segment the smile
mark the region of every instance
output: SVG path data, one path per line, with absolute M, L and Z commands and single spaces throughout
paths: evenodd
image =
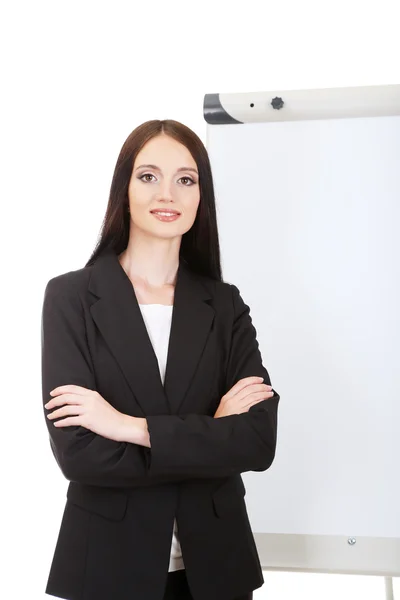
M 158 220 L 165 221 L 173 221 L 177 219 L 180 215 L 179 213 L 164 211 L 153 211 L 155 212 L 151 212 Z

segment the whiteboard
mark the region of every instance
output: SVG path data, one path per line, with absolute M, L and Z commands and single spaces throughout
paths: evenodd
M 273 465 L 264 473 L 243 473 L 248 513 L 264 568 L 400 575 L 400 144 L 400 86 L 374 87 L 204 96 L 204 115 L 207 122 L 207 145 L 213 173 L 224 280 L 236 284 L 250 309 L 264 363 L 280 396 L 277 451 Z

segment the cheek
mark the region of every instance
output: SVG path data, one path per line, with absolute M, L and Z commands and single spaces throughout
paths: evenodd
M 131 219 L 136 223 L 142 223 L 148 219 L 149 215 L 149 210 L 148 203 L 132 202 L 130 211 L 131 215 Z
M 149 192 L 148 186 L 146 186 L 135 180 L 130 183 L 128 190 L 128 194 L 130 199 L 132 203 L 136 203 L 141 204 L 144 199 L 148 198 Z
M 199 190 L 194 190 L 192 194 L 189 195 L 184 199 L 183 203 L 187 217 L 193 220 L 195 219 L 197 213 L 200 200 L 200 195 Z
M 131 185 L 128 192 L 129 198 L 129 202 L 132 216 L 136 214 L 138 216 L 142 215 L 149 210 L 149 203 L 151 202 L 151 198 L 148 189 L 141 187 L 137 185 Z
M 186 231 L 191 228 L 195 221 L 198 209 L 198 203 L 195 203 L 185 207 L 184 220 L 185 231 Z

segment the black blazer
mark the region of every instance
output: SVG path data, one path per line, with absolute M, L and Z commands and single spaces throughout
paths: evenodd
M 42 318 L 42 379 L 43 405 L 50 399 L 49 391 L 58 386 L 73 384 L 96 390 L 119 411 L 134 416 L 147 418 L 151 448 L 104 438 L 83 427 L 56 428 L 46 417 L 52 451 L 63 474 L 69 482 L 66 503 L 45 593 L 73 600 L 162 600 L 168 571 L 174 520 L 176 516 L 183 558 L 190 589 L 195 600 L 229 600 L 260 587 L 264 580 L 244 501 L 245 489 L 240 473 L 248 471 L 266 471 L 273 461 L 276 449 L 278 394 L 251 407 L 249 412 L 213 419 L 222 396 L 240 379 L 249 376 L 262 376 L 268 385 L 271 380 L 263 363 L 249 311 L 236 286 L 194 274 L 181 259 L 176 284 L 165 382 L 162 386 L 157 359 L 147 332 L 133 286 L 112 249 L 102 253 L 94 265 L 59 275 L 48 281 L 44 294 Z

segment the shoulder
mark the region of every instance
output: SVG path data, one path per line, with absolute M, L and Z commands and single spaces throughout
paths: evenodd
M 207 290 L 213 298 L 213 302 L 216 307 L 221 307 L 225 310 L 232 312 L 232 314 L 236 313 L 238 309 L 245 308 L 249 308 L 244 302 L 239 289 L 235 284 L 225 281 L 219 281 L 205 276 L 195 275 L 198 279 Z
M 92 267 L 86 267 L 75 270 L 73 270 L 56 275 L 47 281 L 44 292 L 45 298 L 52 297 L 71 299 L 78 296 L 87 289 L 91 274 Z

